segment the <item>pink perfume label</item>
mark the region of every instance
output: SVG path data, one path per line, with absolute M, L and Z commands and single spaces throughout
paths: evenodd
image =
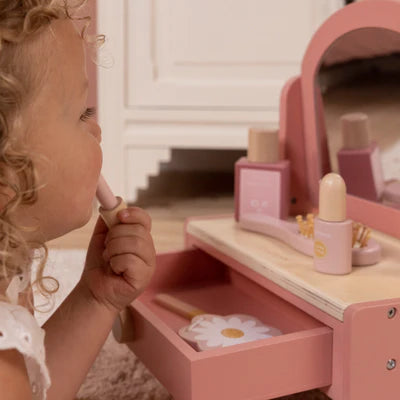
M 240 172 L 240 180 L 241 184 L 240 189 L 240 209 L 239 211 L 241 216 L 246 215 L 262 214 L 280 218 L 280 204 L 281 182 L 281 175 L 279 171 L 272 171 L 242 168 Z

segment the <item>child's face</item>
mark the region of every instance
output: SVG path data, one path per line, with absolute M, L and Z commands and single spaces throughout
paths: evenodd
M 39 239 L 50 240 L 82 226 L 88 222 L 92 213 L 92 205 L 102 164 L 102 153 L 99 143 L 101 139 L 101 129 L 95 121 L 82 116 L 87 108 L 87 79 L 84 43 L 72 22 L 68 21 L 56 21 L 51 24 L 55 37 L 48 30 L 40 45 L 46 46 L 44 53 L 47 58 L 41 61 L 47 65 L 47 72 L 40 92 L 27 109 L 28 126 L 26 142 L 31 150 L 48 158 L 49 162 L 36 162 L 39 173 L 39 184 L 48 183 L 45 187 L 39 190 L 39 198 L 36 204 L 24 208 L 18 218 L 20 222 L 34 222 L 33 216 L 39 220 L 43 235 Z

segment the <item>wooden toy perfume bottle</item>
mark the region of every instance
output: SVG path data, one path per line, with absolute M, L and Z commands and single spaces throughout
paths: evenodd
M 350 113 L 341 116 L 341 123 L 343 143 L 343 148 L 337 153 L 340 174 L 346 182 L 347 190 L 349 194 L 373 201 L 380 201 L 384 190 L 384 180 L 379 148 L 377 144 L 370 139 L 369 124 L 368 116 L 363 113 Z
M 279 142 L 277 130 L 269 130 L 261 128 L 250 128 L 248 135 L 248 148 L 247 157 L 240 158 L 235 164 L 235 218 L 238 222 L 243 215 L 265 215 L 277 218 L 284 219 L 288 218 L 289 206 L 290 180 L 290 162 L 287 160 L 279 160 Z

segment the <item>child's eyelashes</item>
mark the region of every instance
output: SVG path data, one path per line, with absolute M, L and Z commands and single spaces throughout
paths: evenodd
M 87 108 L 83 114 L 81 115 L 80 120 L 84 122 L 88 120 L 94 116 L 96 115 L 96 108 L 94 107 L 89 107 L 91 108 Z

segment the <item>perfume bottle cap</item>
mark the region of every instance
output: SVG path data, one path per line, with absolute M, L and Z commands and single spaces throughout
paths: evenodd
M 342 222 L 346 220 L 346 187 L 345 182 L 339 174 L 334 173 L 330 173 L 325 175 L 320 182 L 319 191 L 319 218 L 322 220 L 332 222 Z
M 260 127 L 253 127 L 249 129 L 248 136 L 248 146 L 247 157 L 248 161 L 252 162 L 269 163 L 274 163 L 279 161 L 279 131 L 276 129 L 271 129 Z
M 341 117 L 341 127 L 343 144 L 343 148 L 348 149 L 359 149 L 368 147 L 370 145 L 371 141 L 369 126 L 369 120 L 367 114 L 359 112 L 357 113 L 350 113 L 346 114 Z

